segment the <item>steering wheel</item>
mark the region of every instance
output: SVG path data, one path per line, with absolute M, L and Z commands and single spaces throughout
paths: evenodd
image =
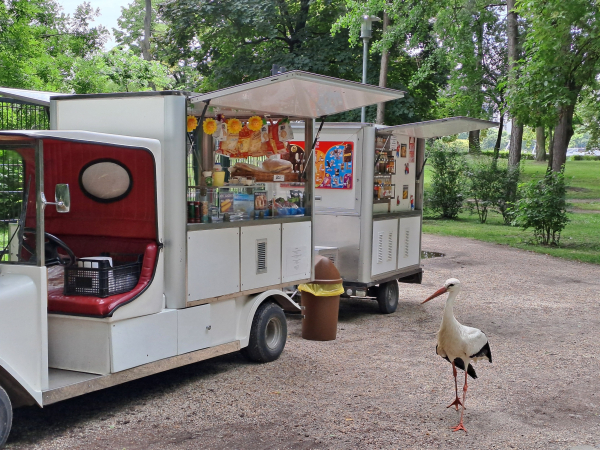
M 74 264 L 76 260 L 75 254 L 73 252 L 62 240 L 49 233 L 45 232 L 45 266 L 61 265 L 65 266 Z M 24 237 L 22 248 L 26 250 L 31 255 L 28 262 L 36 262 L 36 253 L 35 249 L 28 245 Z M 31 235 L 36 236 L 36 229 L 32 228 L 24 228 L 24 235 Z M 62 249 L 67 254 L 66 256 L 59 254 L 58 249 Z

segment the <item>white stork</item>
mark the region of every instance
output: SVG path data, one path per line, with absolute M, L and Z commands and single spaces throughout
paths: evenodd
M 422 302 L 422 304 L 449 291 L 444 310 L 441 325 L 437 335 L 436 353 L 451 363 L 455 380 L 455 399 L 448 407 L 455 406 L 458 412 L 458 405 L 462 406 L 459 424 L 451 429 L 455 431 L 462 430 L 466 432 L 463 421 L 467 388 L 467 374 L 474 379 L 478 377 L 471 363 L 486 358 L 491 364 L 492 360 L 491 352 L 487 337 L 481 330 L 460 324 L 453 315 L 453 306 L 456 298 L 461 289 L 459 279 L 451 278 L 446 281 L 444 286 Z M 457 388 L 457 374 L 456 367 L 463 370 L 466 368 L 462 403 L 459 399 Z

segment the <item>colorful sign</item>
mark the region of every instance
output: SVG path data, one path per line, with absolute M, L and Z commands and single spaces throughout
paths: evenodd
M 353 177 L 353 143 L 349 142 L 323 141 L 319 141 L 316 146 L 314 156 L 315 166 L 315 187 L 323 189 L 352 189 Z M 303 148 L 303 142 L 290 142 L 291 145 L 297 145 Z
M 346 142 L 321 141 L 317 143 L 315 150 L 315 187 L 327 189 L 352 189 L 353 167 L 353 144 Z

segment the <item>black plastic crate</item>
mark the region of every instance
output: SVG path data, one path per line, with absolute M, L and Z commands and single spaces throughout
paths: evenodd
M 64 271 L 64 295 L 79 295 L 100 297 L 102 298 L 131 291 L 137 285 L 140 275 L 143 255 L 140 255 L 137 262 L 111 266 L 109 261 L 97 261 L 99 268 L 85 268 L 74 266 L 66 267 Z

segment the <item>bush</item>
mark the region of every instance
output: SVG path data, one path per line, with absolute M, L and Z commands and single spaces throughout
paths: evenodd
M 427 156 L 433 170 L 432 177 L 431 188 L 426 194 L 426 202 L 427 206 L 443 217 L 453 219 L 457 217 L 462 208 L 464 199 L 465 183 L 464 173 L 466 164 L 460 146 L 453 142 L 447 143 L 437 139 L 430 148 Z
M 535 155 L 534 155 L 530 153 L 522 153 L 521 158 L 521 160 L 535 160 Z M 502 159 L 508 159 L 509 155 L 509 151 L 500 151 L 499 154 L 499 158 Z M 482 154 L 483 155 L 493 157 L 494 153 L 493 150 L 486 150 L 481 152 Z
M 571 161 L 600 161 L 600 156 L 592 155 L 573 155 L 569 157 L 570 162 Z
M 474 200 L 480 223 L 485 223 L 487 219 L 488 211 L 493 209 L 502 214 L 505 224 L 510 224 L 512 217 L 511 208 L 516 199 L 518 182 L 520 174 L 520 170 L 511 169 L 505 161 L 499 161 L 480 159 L 470 166 L 467 174 L 470 181 L 470 195 Z
M 521 197 L 516 203 L 513 223 L 525 229 L 532 228 L 536 241 L 544 245 L 558 245 L 561 232 L 565 227 L 569 220 L 566 214 L 566 189 L 564 181 L 564 168 L 559 174 L 548 169 L 543 179 L 521 184 L 519 188 Z

